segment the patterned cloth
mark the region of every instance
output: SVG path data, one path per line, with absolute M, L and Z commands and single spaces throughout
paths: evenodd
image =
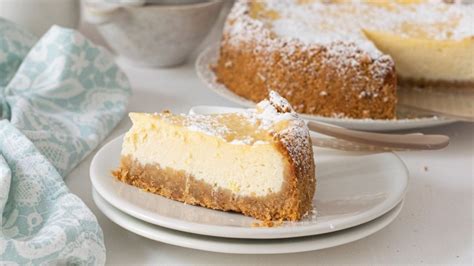
M 104 50 L 96 46 L 73 30 L 54 27 L 38 41 L 35 37 L 23 31 L 11 23 L 0 19 L 0 214 L 0 264 L 72 264 L 99 265 L 105 263 L 105 249 L 102 232 L 95 217 L 82 201 L 70 192 L 63 181 L 64 177 L 96 147 L 116 125 L 124 115 L 130 91 L 127 79 L 115 64 L 111 56 Z

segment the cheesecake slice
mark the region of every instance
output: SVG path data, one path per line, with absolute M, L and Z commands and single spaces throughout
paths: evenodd
M 308 129 L 303 121 L 296 114 L 286 100 L 282 98 L 275 92 L 271 92 L 268 100 L 261 101 L 255 110 L 237 113 L 210 115 L 176 115 L 166 112 L 156 114 L 134 113 L 129 114 L 133 125 L 124 138 L 119 169 L 112 174 L 123 182 L 171 199 L 191 204 L 219 210 L 239 212 L 265 221 L 280 220 L 298 220 L 312 208 L 312 201 L 316 184 L 313 151 Z

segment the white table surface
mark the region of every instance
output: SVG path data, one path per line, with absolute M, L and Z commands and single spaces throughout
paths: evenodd
M 473 214 L 474 156 L 474 124 L 456 123 L 448 126 L 418 130 L 424 133 L 446 134 L 451 137 L 451 144 L 445 150 L 429 152 L 408 152 L 400 153 L 410 172 L 409 188 L 405 200 L 405 204 L 399 216 L 393 223 L 373 235 L 361 240 L 340 246 L 323 250 L 303 253 L 279 255 L 234 255 L 206 252 L 178 247 L 150 240 L 127 231 L 113 223 L 100 212 L 92 200 L 89 173 L 90 162 L 95 152 L 86 158 L 65 180 L 69 188 L 83 200 L 95 214 L 104 232 L 108 264 L 254 264 L 389 264 L 473 264 L 473 246 L 474 218 Z M 133 94 L 129 107 L 129 111 L 153 112 L 168 109 L 174 112 L 187 112 L 191 106 L 206 104 L 234 106 L 236 105 L 212 93 L 198 79 L 194 70 L 194 57 L 185 65 L 169 69 L 142 69 L 120 64 L 129 78 L 133 88 Z M 132 125 L 126 117 L 104 143 L 125 132 Z M 102 42 L 90 26 L 84 24 L 81 29 L 85 34 L 98 43 Z M 217 27 L 204 44 L 215 41 L 219 37 Z

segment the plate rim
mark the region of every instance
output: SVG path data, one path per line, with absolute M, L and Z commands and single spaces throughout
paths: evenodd
M 160 217 L 160 219 L 152 219 L 146 214 L 151 212 L 141 207 L 142 211 L 138 210 L 136 205 L 116 195 L 109 189 L 101 185 L 100 178 L 113 178 L 110 174 L 106 176 L 102 177 L 101 168 L 98 162 L 103 156 L 111 157 L 106 153 L 108 149 L 114 145 L 120 145 L 124 135 L 120 135 L 107 143 L 97 152 L 92 160 L 90 167 L 90 177 L 92 185 L 99 194 L 111 204 L 118 209 L 136 218 L 152 224 L 180 231 L 196 234 L 219 237 L 234 238 L 261 239 L 278 239 L 300 237 L 304 237 L 310 235 L 315 235 L 334 232 L 363 224 L 375 219 L 388 211 L 398 204 L 404 197 L 408 188 L 409 173 L 407 168 L 403 161 L 396 153 L 382 153 L 386 155 L 391 154 L 402 171 L 405 176 L 401 177 L 402 186 L 401 192 L 397 197 L 393 197 L 392 201 L 388 203 L 378 205 L 370 211 L 371 215 L 363 214 L 355 215 L 363 218 L 351 218 L 357 222 L 343 223 L 336 223 L 332 229 L 316 233 L 314 233 L 316 226 L 296 227 L 292 228 L 291 232 L 279 230 L 279 227 L 264 227 L 252 228 L 250 233 L 249 228 L 206 224 L 186 221 L 154 213 L 152 214 Z
M 429 117 L 423 117 L 411 119 L 406 118 L 404 119 L 391 120 L 377 119 L 335 118 L 316 115 L 302 114 L 298 114 L 303 118 L 307 120 L 312 120 L 341 125 L 341 123 L 348 124 L 353 124 L 357 128 L 367 124 L 381 126 L 386 126 L 390 125 L 390 128 L 378 128 L 373 131 L 390 131 L 406 129 L 421 128 L 444 125 L 457 122 L 459 121 L 454 119 L 440 118 L 435 116 Z M 256 106 L 256 103 L 237 95 L 230 90 L 223 84 L 217 84 L 216 81 L 212 81 L 207 78 L 207 74 L 212 76 L 215 80 L 216 77 L 209 67 L 204 67 L 216 63 L 206 60 L 206 58 L 214 56 L 218 53 L 218 43 L 215 43 L 208 46 L 200 52 L 194 64 L 196 73 L 198 77 L 205 85 L 208 89 L 226 99 L 241 106 L 251 108 Z M 417 126 L 418 123 L 432 123 L 429 125 Z M 396 127 L 396 125 L 405 125 L 405 127 Z
M 98 209 L 110 220 L 122 228 L 133 233 L 152 240 L 180 247 L 210 252 L 232 254 L 284 254 L 314 251 L 338 246 L 356 241 L 372 235 L 381 230 L 393 222 L 399 215 L 404 205 L 404 200 L 400 201 L 396 206 L 381 216 L 367 223 L 358 226 L 327 234 L 295 238 L 282 239 L 240 239 L 224 238 L 194 234 L 174 230 L 151 224 L 136 218 L 125 213 L 116 208 L 108 202 L 92 187 L 92 198 Z M 136 227 L 145 227 L 140 229 Z

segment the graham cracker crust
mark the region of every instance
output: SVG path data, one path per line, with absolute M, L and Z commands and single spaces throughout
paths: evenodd
M 382 80 L 371 80 L 371 76 L 363 77 L 355 77 L 356 73 L 347 73 L 341 76 L 336 68 L 330 65 L 320 64 L 327 55 L 323 47 L 318 51 L 309 52 L 302 50 L 289 55 L 279 51 L 262 51 L 257 52 L 252 43 L 244 44 L 237 48 L 227 44 L 226 37 L 224 36 L 217 65 L 212 68 L 216 74 L 217 80 L 239 96 L 257 102 L 265 99 L 270 89 L 275 91 L 287 99 L 296 111 L 300 113 L 320 115 L 330 117 L 339 117 L 386 119 L 395 119 L 397 96 L 397 78 L 394 71 L 388 72 Z M 367 63 L 360 64 L 367 69 L 358 69 L 359 72 L 369 72 L 372 63 L 369 58 Z M 278 62 L 274 64 L 268 64 L 269 61 Z M 365 88 L 372 88 L 370 91 Z
M 178 171 L 168 168 L 163 169 L 157 164 L 150 164 L 142 165 L 130 156 L 122 156 L 120 167 L 112 173 L 117 179 L 123 182 L 137 187 L 149 192 L 188 204 L 196 205 L 218 210 L 238 212 L 264 221 L 299 220 L 305 213 L 311 209 L 312 197 L 314 193 L 314 183 L 310 184 L 298 184 L 293 180 L 295 176 L 289 172 L 282 188 L 279 193 L 272 193 L 264 197 L 243 196 L 238 196 L 228 189 L 216 188 L 205 182 L 198 180 L 182 171 Z M 313 189 L 309 188 L 304 190 L 309 192 L 304 195 L 300 195 L 296 186 L 301 186 L 303 185 L 312 185 Z

